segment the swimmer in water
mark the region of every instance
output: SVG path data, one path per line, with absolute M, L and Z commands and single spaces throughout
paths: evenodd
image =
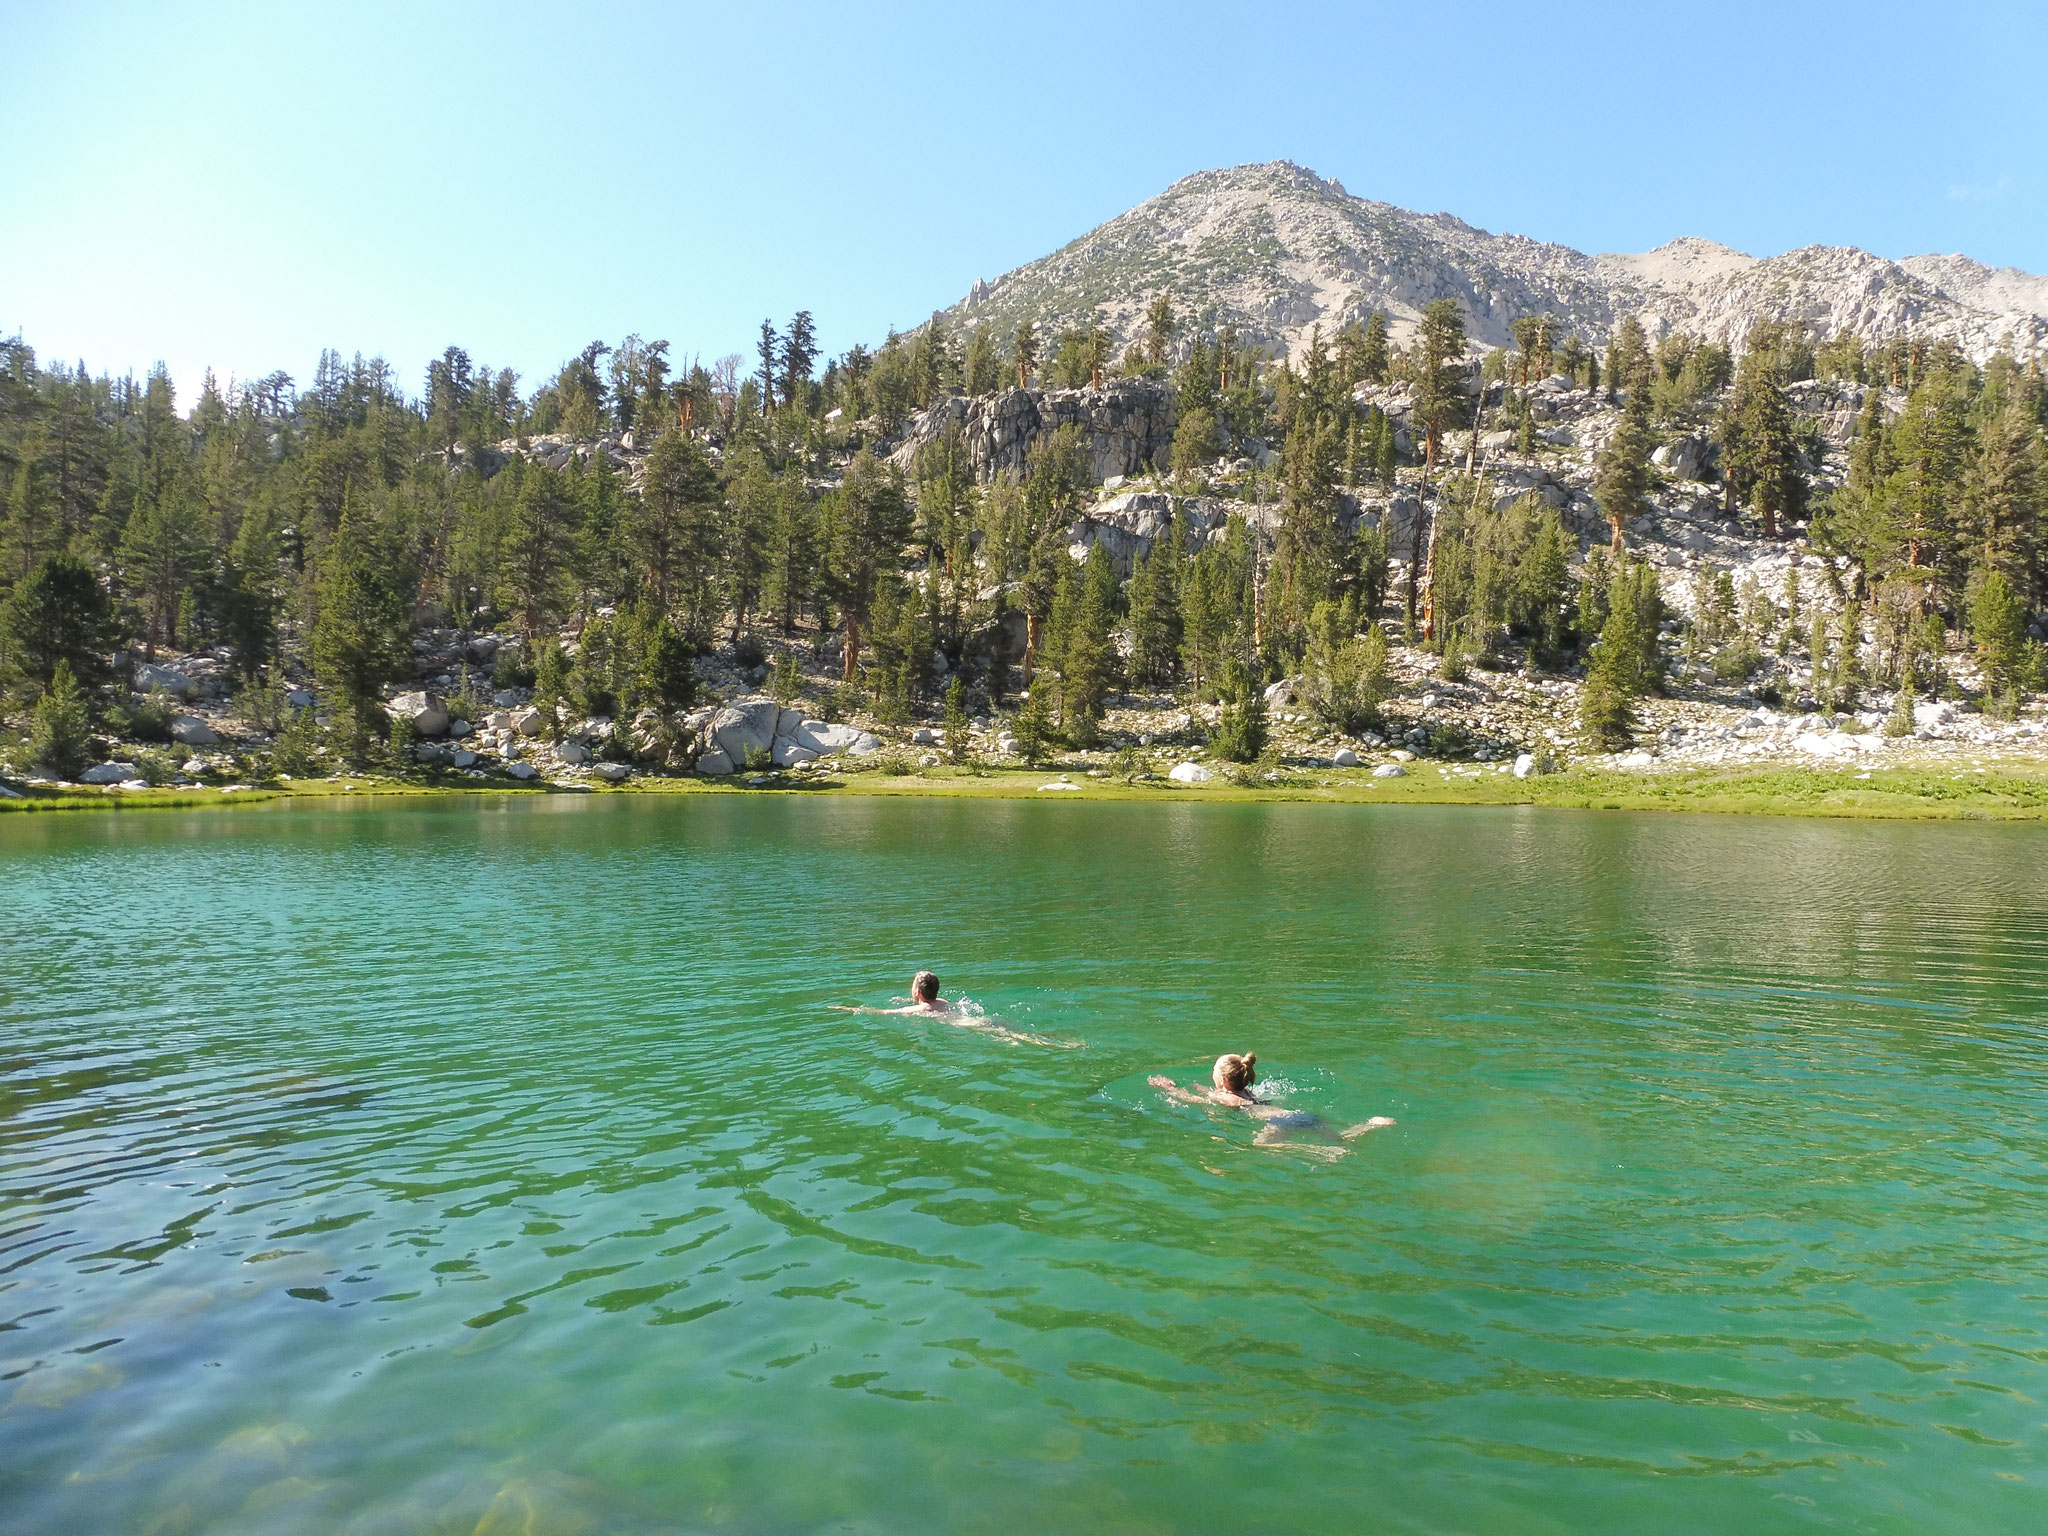
M 1078 1048 L 1078 1043 L 1062 1042 L 1011 1029 L 978 1011 L 973 1011 L 941 998 L 939 978 L 931 971 L 919 971 L 912 980 L 912 1001 L 907 1007 L 877 1008 L 848 1005 L 828 1005 L 836 1011 L 895 1016 L 916 1016 L 942 1018 L 959 1027 L 977 1030 L 1012 1042 L 1064 1048 Z
M 1254 1145 L 1273 1146 L 1290 1143 L 1303 1136 L 1326 1141 L 1333 1128 L 1313 1113 L 1288 1110 L 1261 1102 L 1248 1091 L 1256 1080 L 1256 1052 L 1219 1055 L 1213 1067 L 1210 1088 L 1183 1088 L 1164 1075 L 1154 1075 L 1147 1080 L 1173 1102 L 1203 1106 L 1216 1105 L 1244 1111 L 1262 1123 L 1254 1138 Z M 1396 1123 L 1391 1117 L 1377 1117 L 1334 1132 L 1338 1140 L 1347 1142 Z M 1306 1149 L 1325 1156 L 1341 1156 L 1344 1149 L 1327 1147 Z
M 958 1012 L 957 1008 L 939 995 L 940 980 L 933 972 L 921 970 L 914 977 L 911 985 L 912 1001 L 909 1006 L 883 1009 L 849 1005 L 828 1005 L 836 1011 L 890 1015 L 952 1016 Z

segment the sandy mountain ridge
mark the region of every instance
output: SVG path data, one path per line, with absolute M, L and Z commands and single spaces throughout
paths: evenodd
M 1003 340 L 1027 314 L 1043 331 L 1080 320 L 1093 308 L 1124 345 L 1140 330 L 1145 305 L 1160 292 L 1170 293 L 1180 314 L 1292 352 L 1318 324 L 1325 336 L 1376 309 L 1385 310 L 1403 340 L 1428 302 L 1447 296 L 1460 302 L 1475 342 L 1505 345 L 1517 315 L 1547 311 L 1597 342 L 1627 313 L 1637 313 L 1653 337 L 1675 329 L 1738 343 L 1759 320 L 1804 320 L 1817 340 L 1851 327 L 1869 344 L 1907 333 L 1950 337 L 1979 361 L 2003 347 L 2021 356 L 2048 354 L 2048 279 L 2013 269 L 1993 269 L 1959 255 L 1922 255 L 1895 262 L 1856 248 L 1812 246 L 1761 260 L 1704 239 L 1683 237 L 1647 253 L 1586 255 L 1569 247 L 1480 230 L 1446 213 L 1422 214 L 1352 195 L 1301 166 L 1280 161 L 1197 173 L 1053 253 L 990 282 L 981 282 L 946 314 L 954 327 L 992 325 Z

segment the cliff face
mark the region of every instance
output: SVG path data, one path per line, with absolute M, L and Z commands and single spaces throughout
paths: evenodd
M 1096 482 L 1165 468 L 1177 420 L 1171 392 L 1165 385 L 1142 379 L 1111 380 L 1101 389 L 1048 390 L 1012 388 L 990 396 L 949 399 L 912 418 L 892 460 L 908 470 L 918 449 L 952 429 L 959 431 L 979 480 L 1019 479 L 1033 445 L 1065 425 L 1079 426 L 1090 452 Z
M 1279 162 L 1198 173 L 1038 261 L 975 287 L 947 315 L 954 327 L 989 325 L 1004 340 L 1027 315 L 1043 329 L 1082 321 L 1093 311 L 1124 345 L 1142 329 L 1145 306 L 1158 294 L 1169 295 L 1182 318 L 1204 326 L 1235 326 L 1242 336 L 1290 353 L 1318 325 L 1325 335 L 1378 309 L 1388 313 L 1397 336 L 1406 336 L 1427 303 L 1448 297 L 1460 305 L 1475 343 L 1506 345 L 1516 316 L 1548 312 L 1593 341 L 1604 341 L 1623 314 L 1639 314 L 1653 337 L 1676 328 L 1737 343 L 1761 320 L 1804 320 L 1818 339 L 1852 327 L 1869 343 L 1911 332 L 1952 338 L 1979 360 L 2004 345 L 2023 355 L 2048 352 L 2048 279 L 1952 257 L 1913 257 L 1897 263 L 1854 248 L 1812 247 L 1761 260 L 1705 240 L 1685 238 L 1641 255 L 1588 255 L 1566 247 L 1477 229 L 1447 214 L 1421 214 L 1359 197 L 1297 165 Z

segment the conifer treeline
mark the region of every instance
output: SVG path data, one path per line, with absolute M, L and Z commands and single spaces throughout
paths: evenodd
M 564 625 L 581 637 L 566 682 L 591 709 L 678 708 L 691 697 L 691 655 L 720 640 L 765 648 L 837 637 L 842 681 L 895 719 L 933 700 L 942 671 L 1037 730 L 1089 742 L 1109 694 L 1125 678 L 1231 700 L 1233 727 L 1256 737 L 1255 684 L 1299 669 L 1326 717 L 1362 729 L 1385 690 L 1385 609 L 1455 666 L 1519 639 L 1539 665 L 1568 666 L 1623 612 L 1638 626 L 1650 605 L 1624 558 L 1570 570 L 1575 540 L 1534 500 L 1504 506 L 1468 475 L 1467 435 L 1506 428 L 1534 450 L 1533 384 L 1556 369 L 1625 403 L 1593 488 L 1620 550 L 1653 485 L 1648 454 L 1660 437 L 1702 438 L 1731 507 L 1771 538 L 1802 522 L 1816 548 L 1854 557 L 1853 601 L 1879 639 L 1871 664 L 1890 678 L 1933 667 L 1948 630 L 1969 625 L 2008 695 L 2028 682 L 2027 616 L 2042 604 L 2044 390 L 2038 371 L 2000 356 L 1981 369 L 1942 343 L 1813 343 L 1795 327 L 1759 326 L 1738 358 L 1718 344 L 1674 335 L 1652 347 L 1631 319 L 1602 354 L 1536 316 L 1480 369 L 1500 390 L 1479 407 L 1458 310 L 1436 303 L 1404 351 L 1376 315 L 1278 366 L 1233 334 L 1184 327 L 1161 300 L 1120 359 L 1101 323 L 953 337 L 941 321 L 820 365 L 811 316 L 763 327 L 755 359 L 672 365 L 665 342 L 592 343 L 534 391 L 450 348 L 409 398 L 381 361 L 324 354 L 307 391 L 280 373 L 225 394 L 210 377 L 184 414 L 161 367 L 139 384 L 39 362 L 18 339 L 0 355 L 0 666 L 16 715 L 66 681 L 91 708 L 121 704 L 106 659 L 119 648 L 224 647 L 244 682 L 262 680 L 297 635 L 335 709 L 361 734 L 381 727 L 380 690 L 410 673 L 410 632 L 423 623 L 519 628 L 535 674 Z M 1188 488 L 1252 443 L 1280 444 L 1276 467 L 1231 489 L 1279 505 L 1270 549 L 1240 522 L 1199 551 L 1176 532 L 1121 582 L 1103 551 L 1074 562 L 1063 532 L 1095 495 L 1085 446 L 1071 429 L 1040 441 L 1020 482 L 977 485 L 957 439 L 928 443 L 904 477 L 874 455 L 914 411 L 950 395 L 1034 382 L 1079 386 L 1122 373 L 1170 384 L 1179 410 L 1171 471 Z M 1891 385 L 1905 393 L 1895 419 L 1870 391 L 1842 488 L 1815 500 L 1819 446 L 1792 402 L 1794 385 L 1817 376 Z M 1345 492 L 1394 487 L 1404 461 L 1421 467 L 1426 507 L 1404 549 L 1339 517 Z M 650 452 L 636 493 L 601 450 L 556 467 L 493 446 L 549 433 L 616 441 L 629 431 Z M 1354 389 L 1390 380 L 1410 386 L 1409 442 Z M 1619 667 L 1622 694 L 1655 682 Z

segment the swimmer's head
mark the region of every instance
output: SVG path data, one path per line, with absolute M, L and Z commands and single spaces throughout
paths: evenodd
M 1255 1064 L 1256 1052 L 1246 1052 L 1241 1055 L 1227 1054 L 1218 1057 L 1212 1071 L 1212 1083 L 1217 1089 L 1234 1093 L 1241 1093 L 1256 1080 Z
M 920 971 L 914 976 L 912 986 L 912 995 L 915 1001 L 927 1003 L 935 1002 L 939 995 L 939 980 L 935 974 L 929 971 Z

